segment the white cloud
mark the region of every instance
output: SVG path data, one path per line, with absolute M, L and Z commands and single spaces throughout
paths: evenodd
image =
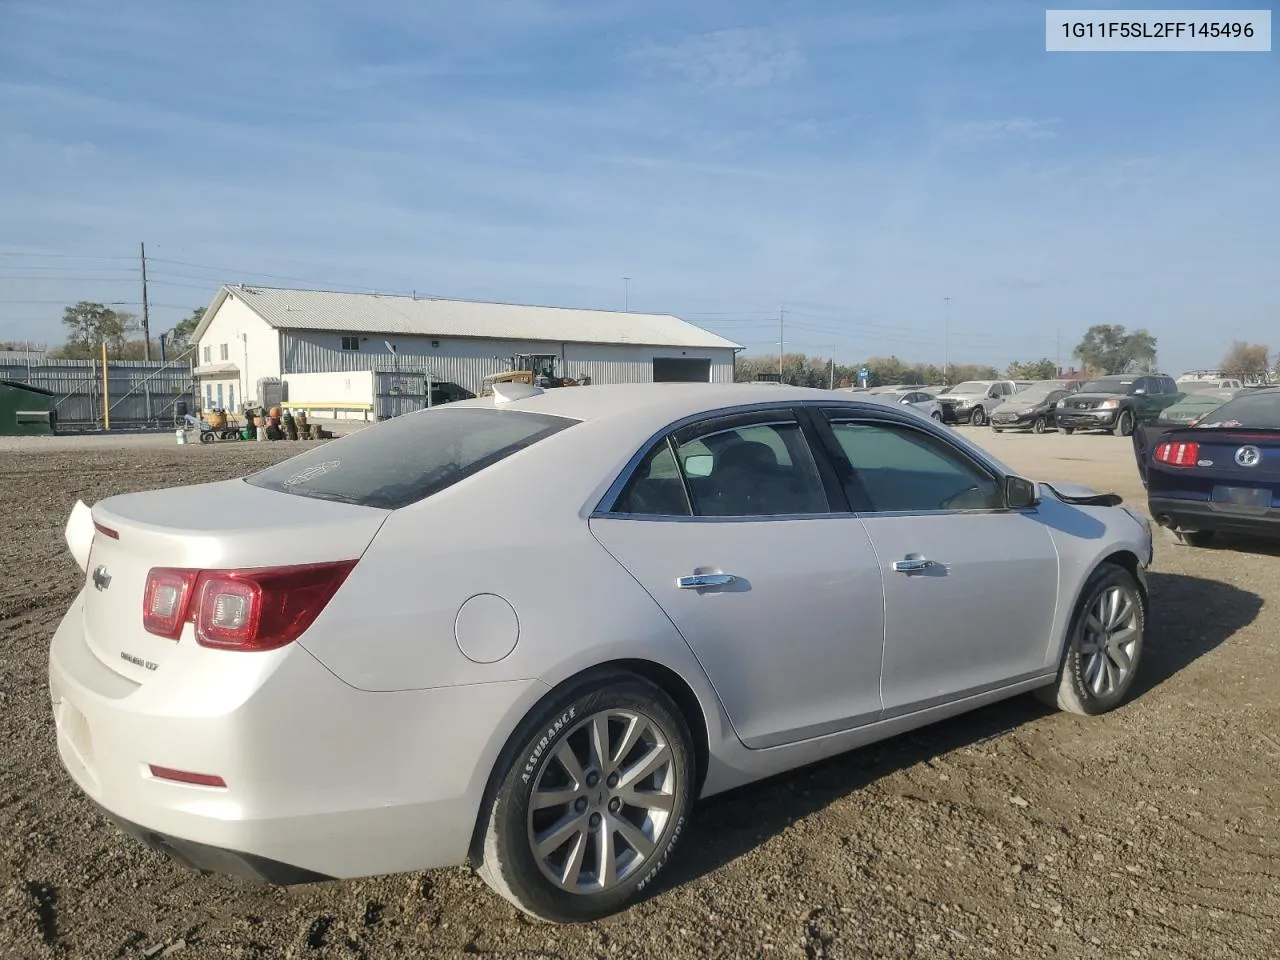
M 950 143 L 966 146 L 970 146 L 1004 140 L 1055 140 L 1058 135 L 1056 127 L 1062 122 L 1058 119 L 1042 119 L 1014 118 L 991 120 L 974 120 L 955 124 L 945 132 L 943 139 Z
M 688 36 L 670 43 L 649 42 L 638 47 L 632 52 L 633 59 L 647 68 L 651 75 L 672 75 L 698 88 L 722 90 L 745 90 L 769 87 L 782 83 L 796 75 L 805 64 L 805 57 L 795 41 L 772 31 L 760 29 L 733 28 Z

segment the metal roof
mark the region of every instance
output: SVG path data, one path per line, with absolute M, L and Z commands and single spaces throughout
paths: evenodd
M 198 340 L 227 296 L 237 298 L 275 328 L 392 335 L 410 335 L 605 344 L 629 344 L 669 347 L 740 349 L 741 345 L 671 315 L 653 314 L 414 297 L 235 285 L 221 287 L 191 339 Z

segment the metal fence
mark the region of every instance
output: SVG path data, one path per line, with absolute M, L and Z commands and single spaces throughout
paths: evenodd
M 195 383 L 188 360 L 174 361 L 107 361 L 105 402 L 102 361 L 43 359 L 32 363 L 18 362 L 18 358 L 0 357 L 0 378 L 43 388 L 56 394 L 55 407 L 59 427 L 82 428 L 102 427 L 108 412 L 111 428 L 130 427 L 167 426 L 175 422 L 183 403 L 191 411 L 195 394 Z

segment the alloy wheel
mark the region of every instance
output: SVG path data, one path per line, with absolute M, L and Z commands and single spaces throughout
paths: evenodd
M 1085 686 L 1096 697 L 1106 697 L 1123 686 L 1132 668 L 1135 651 L 1140 640 L 1139 603 L 1121 586 L 1111 585 L 1102 592 L 1091 606 L 1085 620 L 1083 634 L 1079 647 L 1081 662 L 1081 676 Z
M 634 710 L 612 709 L 591 714 L 564 736 L 535 781 L 528 804 L 528 841 L 539 870 L 557 887 L 570 893 L 587 894 L 606 892 L 631 877 L 653 855 L 670 823 L 678 791 L 678 768 L 672 751 L 654 722 Z

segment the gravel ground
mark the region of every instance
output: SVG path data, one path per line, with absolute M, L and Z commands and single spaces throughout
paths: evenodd
M 170 439 L 8 441 L 0 446 L 0 514 L 6 521 L 0 597 L 0 845 L 0 956 L 108 958 L 490 956 L 511 957 L 1106 957 L 1196 958 L 1280 956 L 1280 826 L 1276 798 L 1280 745 L 1280 643 L 1266 626 L 1280 597 L 1280 563 L 1275 552 L 1241 543 L 1207 551 L 1157 544 L 1150 632 L 1136 698 L 1116 713 L 1090 720 L 1049 712 L 1026 696 L 704 803 L 658 894 L 626 914 L 590 926 L 552 927 L 525 920 L 464 869 L 276 889 L 188 873 L 116 832 L 75 789 L 57 760 L 46 686 L 47 642 L 78 587 L 79 575 L 62 542 L 62 527 L 76 498 L 235 476 L 298 450 L 300 443 L 176 446 Z M 1119 490 L 1131 505 L 1143 502 L 1127 441 L 1106 436 L 986 435 L 983 441 L 1016 469 Z

